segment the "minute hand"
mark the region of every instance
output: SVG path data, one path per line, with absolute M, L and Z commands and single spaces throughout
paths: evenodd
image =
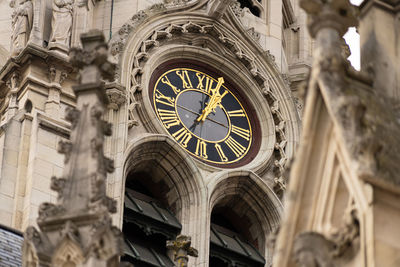
M 224 81 L 223 77 L 219 77 L 221 78 L 218 78 L 218 83 L 215 89 L 210 89 L 210 90 L 212 94 L 210 101 L 207 104 L 207 105 L 202 112 L 202 113 L 197 120 L 198 121 L 204 121 L 211 112 L 215 111 L 215 108 L 221 103 L 222 99 L 228 92 L 229 91 L 224 91 L 224 93 L 220 94 L 219 89 L 220 91 L 220 88 L 224 82 Z

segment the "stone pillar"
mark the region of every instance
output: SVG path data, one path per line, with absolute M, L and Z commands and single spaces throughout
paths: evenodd
M 108 98 L 105 92 L 104 84 L 100 79 L 113 79 L 115 66 L 107 61 L 108 49 L 101 31 L 93 30 L 81 36 L 83 50 L 75 48 L 70 50 L 70 63 L 81 70 L 79 84 L 73 87 L 77 100 L 76 109 L 67 110 L 66 118 L 71 124 L 71 142 L 59 142 L 59 152 L 65 155 L 63 176 L 59 178 L 51 177 L 51 189 L 58 192 L 57 204 L 47 203 L 42 203 L 39 208 L 39 217 L 37 221 L 40 231 L 33 227 L 28 227 L 24 235 L 23 254 L 23 266 L 48 266 L 57 267 L 70 266 L 93 267 L 119 267 L 119 257 L 122 253 L 122 234 L 120 230 L 112 225 L 110 213 L 116 213 L 116 202 L 106 195 L 106 175 L 114 170 L 113 161 L 105 157 L 103 151 L 104 135 L 111 135 L 112 125 L 101 119 L 108 104 Z
M 361 6 L 360 23 L 358 30 L 360 34 L 361 56 L 361 70 L 371 73 L 374 81 L 374 88 L 385 93 L 389 97 L 393 99 L 399 110 L 400 108 L 400 35 L 399 31 L 400 27 L 400 0 L 364 0 Z
M 175 239 L 177 240 L 167 241 L 167 245 L 166 245 L 168 249 L 173 251 L 174 255 L 174 260 L 177 267 L 187 267 L 189 258 L 187 257 L 190 256 L 196 257 L 198 256 L 198 252 L 195 248 L 191 247 L 191 236 L 180 235 Z
M 358 25 L 355 16 L 355 8 L 350 4 L 348 0 L 323 1 L 321 0 L 301 0 L 300 5 L 308 14 L 308 26 L 311 37 L 315 38 L 315 50 L 313 56 L 313 71 L 316 77 L 317 73 L 331 70 L 335 72 L 339 72 L 344 73 L 344 59 L 342 55 L 342 37 L 349 27 Z

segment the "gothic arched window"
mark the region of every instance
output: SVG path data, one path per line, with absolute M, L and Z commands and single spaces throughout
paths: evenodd
M 172 212 L 168 209 L 166 201 L 162 196 L 162 185 L 153 182 L 152 178 L 147 174 L 143 172 L 137 172 L 129 175 L 127 179 L 125 193 L 123 230 L 125 242 L 124 255 L 121 260 L 131 262 L 137 267 L 157 266 L 172 267 L 174 264 L 167 255 L 166 241 L 175 239 L 181 229 L 181 225 Z

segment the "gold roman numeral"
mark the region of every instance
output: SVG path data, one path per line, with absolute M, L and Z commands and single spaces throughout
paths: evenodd
M 181 79 L 183 83 L 183 88 L 185 89 L 189 89 L 193 88 L 191 81 L 189 77 L 188 71 L 187 70 L 183 70 L 181 71 L 176 71 L 176 73 Z
M 202 74 L 197 72 L 196 75 L 198 79 L 198 82 L 197 89 L 203 90 L 204 88 L 203 81 L 206 76 Z
M 206 147 L 207 146 L 206 142 L 203 141 L 199 139 L 197 141 L 196 149 L 195 153 L 196 155 L 206 159 L 208 158 Z
M 220 145 L 219 144 L 215 144 L 215 147 L 220 157 L 221 161 L 225 162 L 229 160 L 228 159 L 224 153 Z
M 181 129 L 174 133 L 172 136 L 175 137 L 176 141 L 183 145 L 182 146 L 186 148 L 188 144 L 188 143 L 192 137 L 191 133 L 184 128 L 181 128 Z
M 156 102 L 173 107 L 174 107 L 174 104 L 175 98 L 169 97 L 164 95 L 157 89 L 155 93 L 156 101 Z
M 230 136 L 225 142 L 226 144 L 232 151 L 236 156 L 237 157 L 239 157 L 243 155 L 246 150 L 242 145 Z
M 232 125 L 232 130 L 231 130 L 232 132 L 248 141 L 250 140 L 250 130 L 248 130 Z
M 211 93 L 212 87 L 212 86 L 214 82 L 211 78 L 207 77 L 206 78 L 206 84 L 204 89 L 207 93 Z
M 169 85 L 176 95 L 177 94 L 180 92 L 180 89 L 179 89 L 171 83 L 168 77 L 167 76 L 166 74 L 163 78 L 162 76 L 161 82 L 165 84 Z
M 240 110 L 229 111 L 227 112 L 230 118 L 231 117 L 245 117 L 245 115 L 244 111 L 240 109 Z
M 175 112 L 173 111 L 162 109 L 158 109 L 158 112 L 161 119 L 167 129 L 168 129 L 173 126 L 179 125 L 180 123 Z

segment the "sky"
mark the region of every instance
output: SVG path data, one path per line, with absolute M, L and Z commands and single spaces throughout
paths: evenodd
M 344 37 L 347 43 L 350 47 L 351 55 L 349 59 L 351 63 L 355 69 L 360 70 L 360 40 L 359 35 L 354 27 L 353 27 L 348 30 Z M 361 4 L 364 0 L 350 0 L 351 4 L 357 5 Z

